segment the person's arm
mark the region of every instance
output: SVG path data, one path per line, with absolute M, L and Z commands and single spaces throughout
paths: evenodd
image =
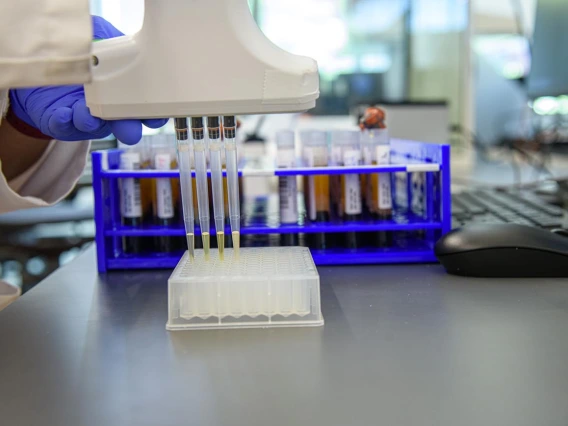
M 90 68 L 92 36 L 89 9 L 89 0 L 0 0 L 0 89 L 49 85 L 80 84 L 90 81 Z
M 19 176 L 35 164 L 42 156 L 50 143 L 46 138 L 40 139 L 24 135 L 12 127 L 8 120 L 2 120 L 0 123 L 0 161 L 2 173 L 6 178 L 9 181 Z
M 161 127 L 168 120 L 160 119 L 137 120 L 133 119 L 108 121 L 92 116 L 86 104 L 84 89 L 82 85 L 53 85 L 53 79 L 48 78 L 45 86 L 29 87 L 30 78 L 17 79 L 13 78 L 18 72 L 20 61 L 14 61 L 9 53 L 27 51 L 17 39 L 2 40 L 2 26 L 0 26 L 0 88 L 6 87 L 5 81 L 16 81 L 9 91 L 0 89 L 0 203 L 0 213 L 26 208 L 45 206 L 58 202 L 69 193 L 83 172 L 90 145 L 89 140 L 107 137 L 112 133 L 119 141 L 133 145 L 142 138 L 142 125 L 153 128 Z M 94 15 L 91 19 L 94 41 L 124 35 L 102 18 Z M 64 26 L 56 17 L 48 14 L 42 22 L 53 28 Z M 68 75 L 72 82 L 75 67 L 71 66 L 68 73 L 51 73 L 42 68 L 49 77 Z M 59 72 L 68 68 L 55 56 L 50 59 L 59 65 Z M 35 69 L 33 60 L 25 63 L 34 75 Z M 57 0 L 64 11 L 63 5 L 72 0 Z M 13 16 L 16 23 L 25 16 Z M 48 40 L 54 43 L 60 38 L 54 36 Z M 47 68 L 54 63 L 48 61 Z M 10 75 L 7 79 L 3 72 Z M 18 87 L 19 83 L 26 87 Z M 39 40 L 34 36 L 34 42 Z

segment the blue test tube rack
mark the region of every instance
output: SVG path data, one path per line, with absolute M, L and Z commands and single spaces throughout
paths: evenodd
M 387 165 L 348 167 L 299 167 L 283 169 L 260 170 L 243 168 L 239 169 L 239 175 L 245 177 L 309 175 L 329 175 L 383 173 L 391 173 L 394 218 L 381 221 L 366 219 L 356 222 L 341 222 L 311 223 L 302 219 L 296 224 L 281 225 L 277 220 L 264 220 L 242 218 L 241 235 L 340 233 L 389 231 L 399 235 L 415 235 L 420 232 L 420 238 L 401 238 L 402 242 L 386 247 L 351 249 L 336 248 L 311 251 L 316 265 L 398 264 L 403 263 L 435 263 L 434 246 L 438 238 L 451 230 L 450 157 L 450 146 L 392 139 L 391 144 L 391 164 Z M 128 254 L 123 253 L 121 239 L 125 237 L 144 238 L 160 236 L 186 237 L 182 221 L 175 227 L 144 226 L 136 228 L 121 225 L 119 191 L 119 179 L 124 178 L 179 178 L 178 170 L 143 170 L 127 171 L 119 169 L 121 149 L 92 152 L 97 258 L 98 272 L 104 273 L 110 270 L 175 268 L 183 252 Z M 196 225 L 196 236 L 201 234 Z M 228 225 L 225 232 L 230 235 Z

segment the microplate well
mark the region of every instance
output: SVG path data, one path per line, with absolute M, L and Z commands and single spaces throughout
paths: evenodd
M 238 328 L 312 326 L 323 326 L 320 301 L 319 276 L 309 249 L 302 247 L 265 247 L 261 248 L 241 248 L 237 257 L 233 249 L 226 249 L 223 262 L 219 258 L 218 250 L 211 250 L 209 261 L 205 261 L 203 250 L 196 250 L 194 262 L 190 262 L 186 251 L 168 281 L 168 300 L 169 316 L 166 328 L 170 330 L 182 330 L 212 328 Z

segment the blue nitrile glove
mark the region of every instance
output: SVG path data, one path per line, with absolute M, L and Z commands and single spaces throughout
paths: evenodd
M 124 143 L 132 145 L 140 141 L 142 134 L 142 124 L 152 128 L 158 128 L 164 125 L 168 120 L 160 119 L 137 120 L 133 119 L 123 120 L 105 120 L 91 116 L 86 104 L 83 86 L 76 85 L 72 86 L 51 86 L 10 90 L 11 109 L 19 119 L 31 126 L 40 130 L 45 135 L 63 141 L 76 141 L 102 138 L 114 134 L 117 139 Z M 101 17 L 92 16 L 93 31 L 95 40 L 111 38 L 122 36 L 122 33 Z

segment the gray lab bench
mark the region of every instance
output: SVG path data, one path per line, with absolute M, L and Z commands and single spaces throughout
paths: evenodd
M 177 332 L 166 332 L 166 282 L 169 271 L 121 272 L 98 277 L 95 268 L 95 256 L 92 248 L 0 313 L 0 423 L 13 426 L 146 426 L 192 425 L 202 426 L 291 426 L 415 425 L 458 426 L 568 426 L 568 280 L 490 280 L 458 278 L 445 275 L 439 265 L 340 267 L 319 267 L 325 327 L 319 328 Z

